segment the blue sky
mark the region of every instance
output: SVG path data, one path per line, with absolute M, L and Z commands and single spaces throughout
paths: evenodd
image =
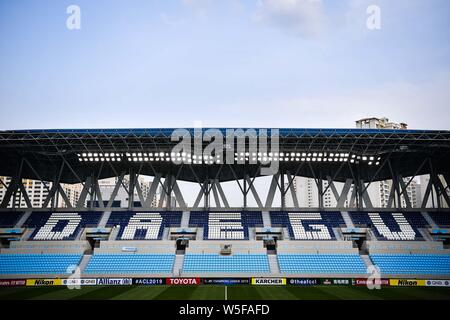
M 386 116 L 394 121 L 408 123 L 411 128 L 447 129 L 450 116 L 450 2 L 446 0 L 216 0 L 150 0 L 108 1 L 0 0 L 0 129 L 52 128 L 163 127 L 192 127 L 196 121 L 211 127 L 353 127 L 356 119 L 369 116 Z M 67 30 L 66 25 L 66 8 L 73 3 L 81 8 L 81 30 Z M 371 31 L 366 28 L 367 7 L 374 4 L 381 8 L 381 30 Z

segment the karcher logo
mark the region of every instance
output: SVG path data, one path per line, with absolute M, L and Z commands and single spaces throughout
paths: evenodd
M 252 278 L 252 285 L 286 285 L 286 278 Z

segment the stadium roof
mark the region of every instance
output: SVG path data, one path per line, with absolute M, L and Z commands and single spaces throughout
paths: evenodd
M 100 179 L 116 176 L 131 169 L 141 174 L 153 176 L 157 173 L 164 177 L 170 174 L 176 176 L 178 180 L 193 181 L 203 181 L 207 179 L 216 179 L 226 181 L 243 178 L 245 174 L 258 177 L 260 165 L 256 164 L 187 164 L 177 165 L 169 161 L 129 161 L 125 153 L 170 152 L 177 142 L 171 142 L 171 135 L 174 129 L 169 128 L 151 129 L 65 129 L 0 131 L 0 175 L 15 176 L 21 170 L 23 178 L 37 179 L 52 181 L 60 177 L 60 183 L 76 183 L 91 175 Z M 299 156 L 279 163 L 281 169 L 300 176 L 320 178 L 332 177 L 337 181 L 344 181 L 349 178 L 369 180 L 383 180 L 398 174 L 404 177 L 429 173 L 431 167 L 436 173 L 450 174 L 450 131 L 424 130 L 354 129 L 307 129 L 279 128 L 280 152 L 299 154 Z M 90 162 L 80 161 L 79 156 L 84 153 L 109 153 L 120 154 L 121 161 L 112 162 L 108 161 Z M 302 161 L 302 154 L 328 154 L 346 153 L 349 161 Z M 374 161 L 357 161 L 351 164 L 350 159 L 354 155 L 358 157 L 373 157 Z M 194 128 L 186 128 L 190 133 L 194 136 Z M 227 128 L 219 129 L 225 135 Z M 203 133 L 209 128 L 203 128 Z M 268 129 L 270 142 L 270 129 Z

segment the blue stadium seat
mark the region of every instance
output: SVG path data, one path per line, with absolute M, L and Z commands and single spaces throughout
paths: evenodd
M 238 254 L 227 256 L 215 254 L 187 254 L 185 257 L 182 272 L 190 272 L 233 273 L 265 273 L 270 272 L 270 269 L 267 255 L 263 254 Z
M 182 212 L 176 211 L 172 212 L 114 212 L 111 214 L 106 226 L 111 227 L 119 226 L 120 228 L 117 238 L 119 240 L 161 240 L 165 227 L 179 227 L 181 223 Z
M 375 265 L 377 265 L 380 269 L 381 274 L 410 275 L 427 275 L 446 276 L 450 276 L 450 255 L 424 254 L 370 254 L 370 257 Z
M 272 227 L 284 227 L 288 228 L 291 239 L 298 240 L 332 240 L 336 238 L 332 228 L 346 225 L 340 212 L 324 212 L 320 213 L 314 212 L 270 212 L 270 216 Z
M 29 240 L 74 240 L 80 232 L 82 228 L 89 226 L 96 227 L 100 219 L 102 213 L 98 212 L 80 213 L 62 212 L 54 213 L 41 213 L 32 213 L 22 227 L 35 228 Z
M 358 254 L 277 254 L 280 272 L 285 273 L 312 274 L 366 274 L 366 269 L 365 265 Z
M 418 229 L 426 227 L 428 225 L 426 221 L 419 212 L 401 213 L 367 213 L 355 212 L 349 214 L 355 225 L 364 225 L 371 226 L 376 237 L 380 240 L 413 240 L 424 241 L 423 237 Z
M 67 273 L 69 265 L 70 266 L 78 265 L 82 257 L 82 254 L 0 254 L 0 274 L 6 275 L 9 274 L 63 274 Z
M 94 254 L 83 272 L 87 274 L 138 274 L 161 273 L 171 273 L 172 271 L 175 258 L 175 255 L 171 254 Z
M 14 227 L 22 215 L 22 213 L 20 212 L 0 212 L 0 227 L 3 228 L 10 228 Z
M 226 239 L 231 240 L 249 240 L 249 234 L 248 227 L 263 227 L 263 224 L 261 212 L 210 212 L 200 212 L 191 212 L 189 224 L 190 227 L 202 227 L 204 231 L 204 239 L 215 240 L 222 240 Z

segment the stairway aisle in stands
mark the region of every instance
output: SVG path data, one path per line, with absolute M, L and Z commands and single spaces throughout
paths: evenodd
M 367 269 L 370 266 L 374 265 L 371 259 L 370 260 L 370 256 L 366 254 L 362 255 L 360 255 L 361 259 L 364 263 Z
M 184 261 L 185 254 L 176 254 L 175 260 L 173 268 L 173 275 L 176 276 L 180 276 L 181 274 L 182 269 Z
M 23 225 L 28 219 L 32 212 L 33 211 L 26 211 L 20 218 L 15 225 L 15 228 L 21 228 Z
M 352 220 L 349 215 L 348 212 L 346 212 L 342 211 L 341 214 L 347 227 L 349 228 L 353 228 L 355 227 Z
M 291 238 L 291 236 L 290 236 L 288 228 L 283 228 L 283 240 L 290 240 Z
M 427 241 L 433 241 L 433 238 L 428 232 L 425 228 L 419 228 L 418 231 L 423 238 L 424 239 Z
M 438 228 L 438 225 L 435 223 L 427 212 L 422 212 L 422 215 L 427 222 L 430 226 L 430 227 L 434 228 Z
M 183 228 L 187 228 L 189 227 L 190 211 L 185 211 L 182 213 L 182 217 L 180 227 Z
M 109 237 L 109 241 L 117 240 L 117 237 L 119 233 L 120 229 L 121 228 L 113 227 L 111 230 Z
M 85 254 L 84 256 L 83 254 L 82 260 L 80 262 L 78 267 L 79 267 L 81 274 L 84 271 L 87 265 L 92 257 L 92 254 Z
M 270 270 L 272 274 L 280 274 L 280 271 L 277 256 L 276 254 L 268 254 L 268 258 Z
M 111 213 L 111 211 L 105 211 L 102 216 L 98 225 L 99 228 L 104 228 L 106 225 L 110 217 Z
M 270 228 L 271 226 L 270 216 L 269 212 L 265 211 L 266 212 L 262 212 L 262 214 L 263 224 L 264 228 Z

